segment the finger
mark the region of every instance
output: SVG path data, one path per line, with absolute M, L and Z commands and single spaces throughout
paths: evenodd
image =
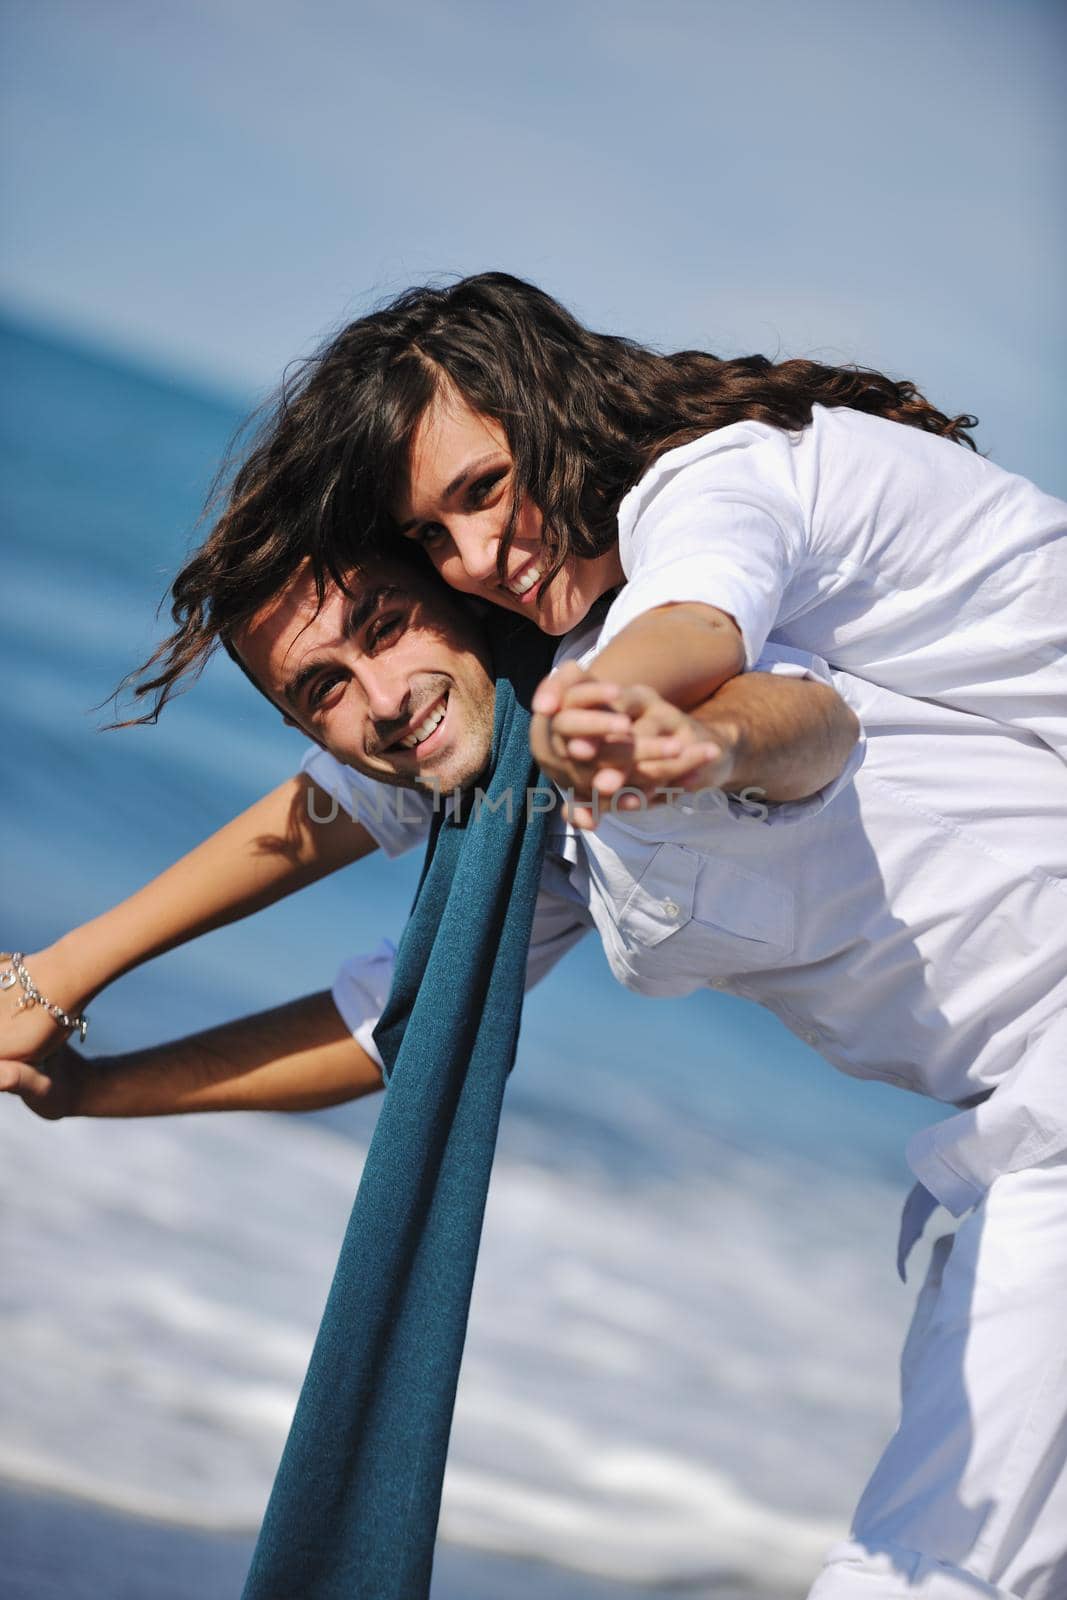
M 584 680 L 588 671 L 576 662 L 568 662 L 553 671 L 538 685 L 531 702 L 531 709 L 537 713 L 552 716 L 561 706 L 564 693 L 575 684 Z
M 731 763 L 716 744 L 696 748 L 679 758 L 677 777 L 689 791 L 701 788 L 721 788 L 728 782 L 731 775 Z
M 577 801 L 573 804 L 569 804 L 565 810 L 565 815 L 568 821 L 577 829 L 581 831 L 595 831 L 599 818 L 599 809 L 581 802 Z
M 572 738 L 568 740 L 567 748 L 568 754 L 573 760 L 584 763 L 595 761 L 600 749 L 599 741 L 584 737 L 582 738 Z
M 531 720 L 530 731 L 530 748 L 534 758 L 541 767 L 546 769 L 553 756 L 551 740 L 551 720 L 545 715 L 535 714 Z
M 648 788 L 654 785 L 671 785 L 689 790 L 702 787 L 720 787 L 726 780 L 726 774 L 720 770 L 721 763 L 716 759 L 717 747 L 710 746 L 684 748 L 680 754 L 662 759 L 650 758 L 635 763 L 631 779 L 633 785 Z M 709 756 L 709 750 L 715 753 Z
M 593 776 L 592 781 L 593 792 L 603 798 L 609 798 L 626 785 L 630 774 L 630 768 L 628 764 L 625 769 L 609 766 L 600 767 Z
M 577 737 L 594 737 L 598 738 L 613 737 L 629 739 L 631 732 L 631 722 L 629 718 L 616 712 L 602 709 L 580 709 L 568 705 L 552 717 L 553 730 L 564 738 Z
M 0 1092 L 7 1092 L 21 1095 L 29 1093 L 40 1093 L 50 1085 L 50 1079 L 28 1064 L 12 1060 L 2 1060 L 0 1064 Z
M 679 758 L 685 750 L 685 745 L 680 735 L 668 735 L 640 738 L 635 738 L 633 747 L 634 767 L 641 767 L 651 762 L 665 761 Z
M 573 707 L 579 709 L 604 708 L 622 711 L 619 704 L 620 692 L 617 686 L 612 683 L 589 677 L 575 682 L 564 689 L 561 694 L 561 709 Z
M 661 708 L 677 717 L 682 715 L 655 691 L 643 685 L 633 685 L 619 690 L 617 698 L 618 708 L 634 719 L 653 713 Z

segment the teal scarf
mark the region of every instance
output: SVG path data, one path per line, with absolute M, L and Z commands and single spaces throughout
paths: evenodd
M 387 1088 L 315 1346 L 243 1592 L 243 1600 L 418 1600 L 428 1594 L 446 1454 L 503 1091 L 517 1043 L 528 946 L 544 848 L 544 817 L 527 817 L 527 791 L 539 781 L 529 753 L 529 699 L 550 662 L 551 641 L 513 618 L 501 617 L 491 628 L 498 672 L 491 776 L 481 808 L 467 807 L 467 821 L 437 816 L 416 901 L 399 949 L 391 999 L 375 1034 L 386 1065 Z

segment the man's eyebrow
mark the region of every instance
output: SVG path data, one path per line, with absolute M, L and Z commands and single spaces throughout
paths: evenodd
M 450 499 L 488 462 L 500 453 L 495 450 L 484 453 L 471 461 L 467 462 L 445 488 L 441 497 L 445 501 Z M 399 525 L 398 532 L 404 534 L 412 530 L 421 519 L 416 518 Z
M 365 590 L 346 613 L 345 626 L 346 633 L 358 633 L 382 603 L 401 592 L 397 584 L 383 583 Z M 295 708 L 303 691 L 318 672 L 329 664 L 324 658 L 318 658 L 304 665 L 285 685 L 283 692 L 285 700 Z

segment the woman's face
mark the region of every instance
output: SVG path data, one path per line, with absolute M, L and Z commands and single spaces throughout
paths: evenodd
M 579 623 L 601 595 L 624 580 L 616 548 L 594 559 L 571 558 L 538 598 L 542 568 L 542 513 L 527 496 L 522 499 L 508 556 L 506 578 L 502 581 L 497 572 L 498 549 L 510 515 L 514 488 L 514 462 L 504 431 L 495 420 L 473 410 L 452 388 L 441 391 L 422 418 L 413 441 L 410 477 L 405 496 L 394 512 L 402 533 L 422 546 L 445 582 L 456 589 L 517 612 L 551 635 L 563 635 Z

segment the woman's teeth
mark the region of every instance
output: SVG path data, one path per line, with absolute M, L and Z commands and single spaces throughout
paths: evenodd
M 527 567 L 515 580 L 507 583 L 506 587 L 514 596 L 521 597 L 542 579 L 542 568 L 535 564 Z
M 438 726 L 445 716 L 446 708 L 446 703 L 442 702 L 437 706 L 411 734 L 399 741 L 400 748 L 411 750 L 426 739 Z

